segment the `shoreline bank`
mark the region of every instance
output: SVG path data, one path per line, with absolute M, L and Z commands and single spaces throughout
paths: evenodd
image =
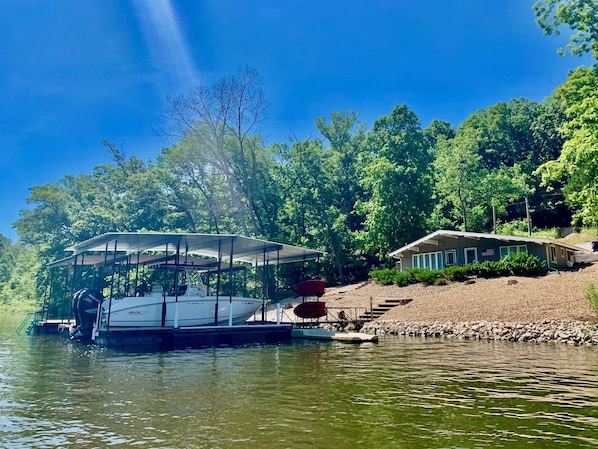
M 438 338 L 478 339 L 529 342 L 559 342 L 578 345 L 598 345 L 598 314 L 591 308 L 585 293 L 587 286 L 591 284 L 598 285 L 598 262 L 581 264 L 571 270 L 551 273 L 535 277 L 472 278 L 468 283 L 454 282 L 444 286 L 430 286 L 415 284 L 404 287 L 379 285 L 372 281 L 328 289 L 322 298 L 331 308 L 361 308 L 378 307 L 388 301 L 400 299 L 409 300 L 390 309 L 374 321 L 365 323 L 361 331 L 381 335 L 402 335 Z
M 422 337 L 448 339 L 452 338 L 463 339 L 509 341 L 513 342 L 556 343 L 563 343 L 573 345 L 581 345 L 594 346 L 598 345 L 598 323 L 585 321 L 547 321 L 535 323 L 484 321 L 460 322 L 419 322 L 379 319 L 365 324 L 359 332 L 381 335 L 416 336 Z

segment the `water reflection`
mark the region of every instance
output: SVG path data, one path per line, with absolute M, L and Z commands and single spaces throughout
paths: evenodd
M 588 447 L 598 447 L 598 348 L 492 342 L 447 341 L 389 337 L 376 344 L 351 345 L 336 343 L 306 342 L 289 345 L 132 354 L 79 345 L 51 338 L 14 336 L 14 327 L 0 320 L 0 438 L 8 448 L 108 447 L 189 448 L 314 448 L 447 448 Z

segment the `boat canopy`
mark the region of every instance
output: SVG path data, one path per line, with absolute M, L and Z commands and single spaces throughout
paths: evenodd
M 105 253 L 111 253 L 110 261 L 115 260 L 120 255 L 125 258 L 133 254 L 140 255 L 137 263 L 168 263 L 168 255 L 178 254 L 196 257 L 191 260 L 193 264 L 198 263 L 204 258 L 237 262 L 258 266 L 315 260 L 322 256 L 324 252 L 265 240 L 236 235 L 191 233 L 121 232 L 110 232 L 76 244 L 65 250 L 72 252 L 71 256 L 54 262 L 48 265 L 49 268 L 71 264 L 100 264 L 105 262 Z M 209 262 L 204 259 L 204 263 L 209 272 Z M 179 266 L 186 262 L 178 261 Z M 221 261 L 220 269 L 224 268 Z

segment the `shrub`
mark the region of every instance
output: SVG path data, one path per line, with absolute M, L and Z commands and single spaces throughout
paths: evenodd
M 482 262 L 476 261 L 469 265 L 469 269 L 471 273 L 479 277 L 486 278 L 492 278 L 500 276 L 501 271 L 500 261 L 494 261 L 486 260 Z
M 435 284 L 436 280 L 441 277 L 441 271 L 437 270 L 432 270 L 417 268 L 408 269 L 408 273 L 418 282 L 426 284 L 431 285 Z
M 598 290 L 594 283 L 590 283 L 585 287 L 584 291 L 584 295 L 586 299 L 589 303 L 591 309 L 596 313 L 598 313 Z
M 446 277 L 440 276 L 434 281 L 434 285 L 437 286 L 447 285 L 448 283 L 448 281 Z
M 471 273 L 484 278 L 489 278 L 503 276 L 510 276 L 514 275 L 521 276 L 535 276 L 540 274 L 543 270 L 545 266 L 545 262 L 540 262 L 538 258 L 535 256 L 520 252 L 505 257 L 498 261 L 492 261 L 488 260 L 481 262 L 474 262 L 469 266 Z
M 504 264 L 505 268 L 511 275 L 526 276 L 537 276 L 542 272 L 545 266 L 545 262 L 540 262 L 536 256 L 526 254 L 526 253 L 519 252 L 519 253 L 509 255 L 501 260 Z
M 401 287 L 407 286 L 415 281 L 410 273 L 399 272 L 395 268 L 391 269 L 381 269 L 373 270 L 369 273 L 370 277 L 378 283 L 382 285 L 390 285 L 395 284 Z
M 376 269 L 378 270 L 373 270 L 369 273 L 370 277 L 378 283 L 382 285 L 392 285 L 394 282 L 394 278 L 397 272 L 395 269 Z
M 469 267 L 465 266 L 449 266 L 451 267 L 446 267 L 442 269 L 442 273 L 445 278 L 450 281 L 461 281 L 466 280 Z
M 413 279 L 410 274 L 402 272 L 397 272 L 394 278 L 394 283 L 400 287 L 404 287 L 410 284 L 411 283 L 413 283 Z

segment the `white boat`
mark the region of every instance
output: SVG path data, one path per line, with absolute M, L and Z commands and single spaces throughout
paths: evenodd
M 73 307 L 76 325 L 71 332 L 78 337 L 88 337 L 93 335 L 93 329 L 170 327 L 175 328 L 217 325 L 234 325 L 245 324 L 247 320 L 262 307 L 263 301 L 253 298 L 221 295 L 217 297 L 206 295 L 206 288 L 201 284 L 183 284 L 178 287 L 176 294 L 166 292 L 160 285 L 156 286 L 148 293 L 138 296 L 127 296 L 120 298 L 109 298 L 105 300 L 99 291 L 87 289 L 81 290 L 74 294 Z
M 191 284 L 180 286 L 178 295 L 169 295 L 164 292 L 161 287 L 155 288 L 148 294 L 143 296 L 127 297 L 107 300 L 102 303 L 102 324 L 111 327 L 182 327 L 229 324 L 233 325 L 244 324 L 262 305 L 262 301 L 252 298 L 233 296 L 206 296 L 203 286 Z

